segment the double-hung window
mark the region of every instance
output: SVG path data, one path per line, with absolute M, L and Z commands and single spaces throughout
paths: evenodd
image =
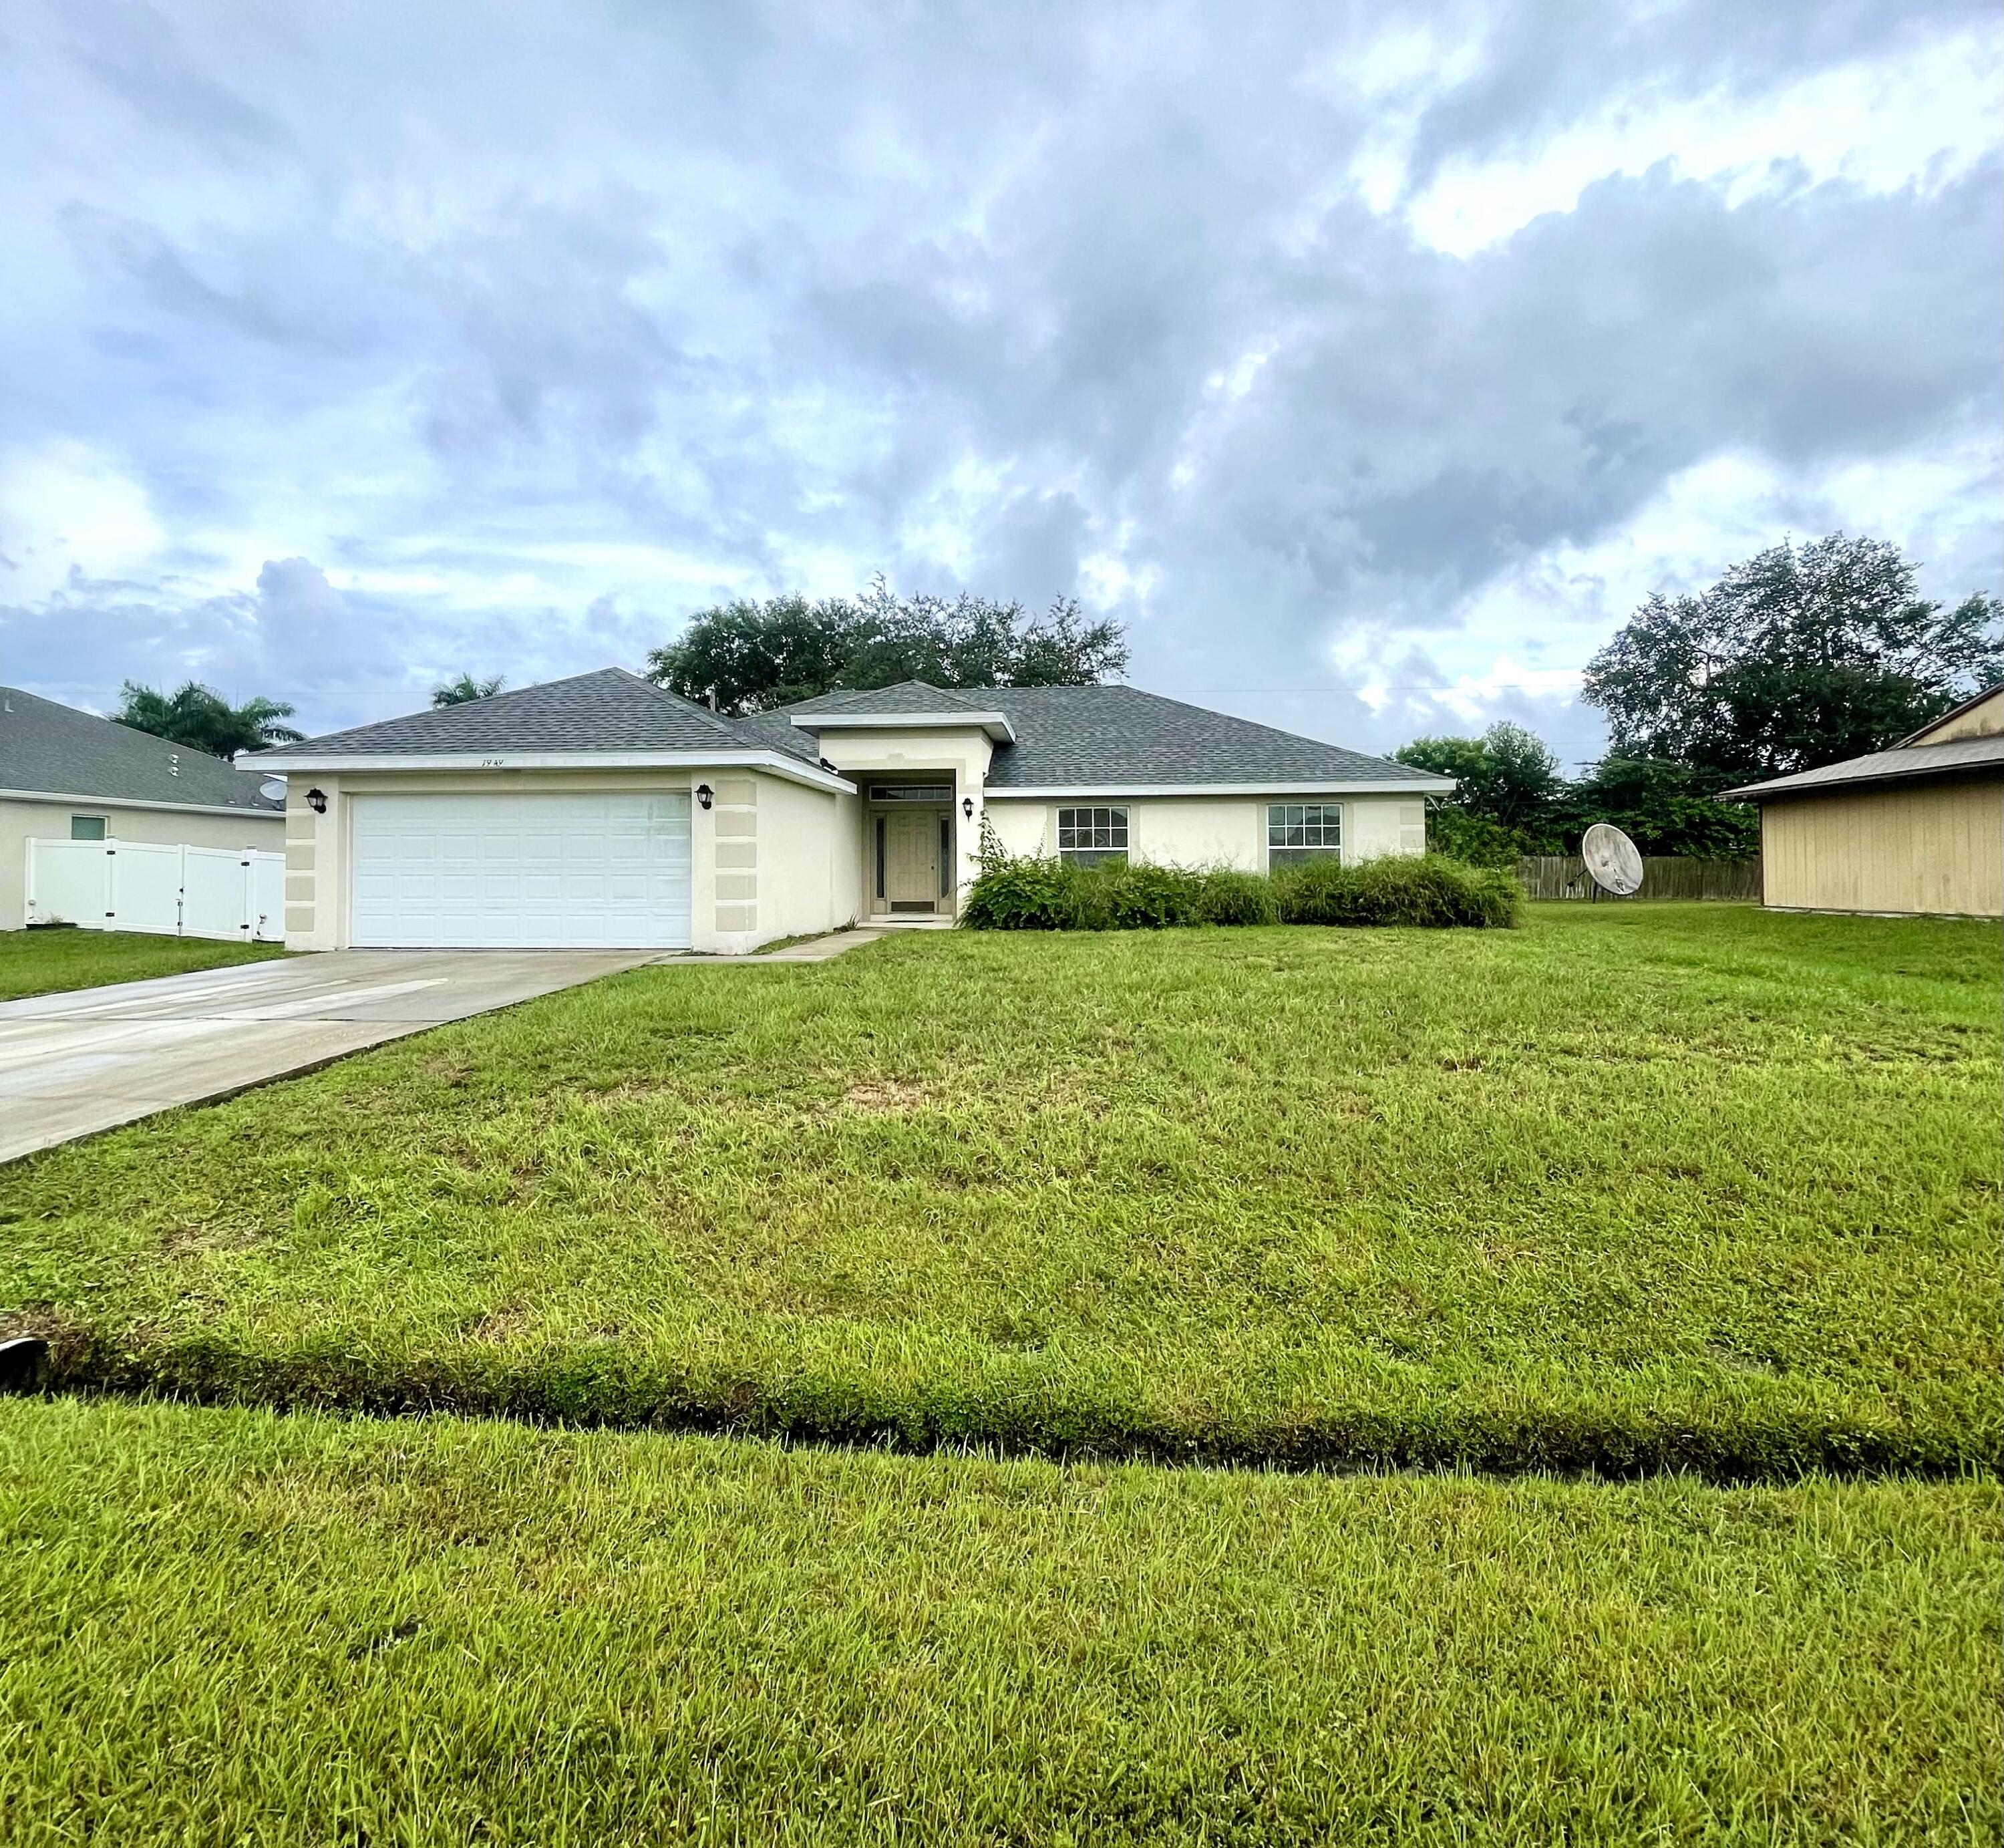
M 1316 860 L 1341 858 L 1341 808 L 1339 804 L 1270 804 L 1267 809 L 1268 863 L 1270 869 L 1303 865 Z
M 1057 810 L 1058 847 L 1060 860 L 1083 867 L 1092 867 L 1109 859 L 1125 860 L 1128 848 L 1128 808 L 1125 806 L 1062 807 Z

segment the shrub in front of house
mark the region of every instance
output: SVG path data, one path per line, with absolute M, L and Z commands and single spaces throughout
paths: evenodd
M 1100 875 L 1105 881 L 1112 928 L 1122 929 L 1179 928 L 1198 923 L 1204 875 L 1171 867 L 1140 864 L 1126 864 L 1105 868 Z
M 1263 875 L 1229 869 L 1217 869 L 1203 875 L 1197 898 L 1198 922 L 1218 926 L 1252 926 L 1273 924 L 1281 920 L 1273 881 Z
M 1282 923 L 1498 928 L 1516 923 L 1521 900 L 1509 876 L 1436 857 L 1382 858 L 1352 866 L 1331 861 L 1283 871 L 1272 877 L 1228 869 L 1198 871 L 1110 861 L 1088 869 L 1058 861 L 989 852 L 959 920 L 969 929 L 1094 931 Z
M 1328 925 L 1401 925 L 1427 928 L 1507 928 L 1518 922 L 1521 899 L 1514 880 L 1501 869 L 1478 868 L 1440 855 L 1387 856 L 1351 865 L 1332 861 L 1316 862 L 1277 875 L 1273 883 L 1283 923 Z
M 1077 869 L 1056 861 L 989 852 L 983 854 L 981 873 L 969 889 L 958 921 L 965 928 L 993 930 L 1058 930 L 1075 928 Z

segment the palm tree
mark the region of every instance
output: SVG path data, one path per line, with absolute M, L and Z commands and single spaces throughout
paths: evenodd
M 503 676 L 498 675 L 480 680 L 469 672 L 462 672 L 457 679 L 435 687 L 432 694 L 432 706 L 436 709 L 491 697 L 502 690 L 506 682 Z
M 233 707 L 215 689 L 191 680 L 168 695 L 142 683 L 128 681 L 121 686 L 122 703 L 114 721 L 230 761 L 240 752 L 300 740 L 304 734 L 281 722 L 293 715 L 293 706 L 258 696 Z

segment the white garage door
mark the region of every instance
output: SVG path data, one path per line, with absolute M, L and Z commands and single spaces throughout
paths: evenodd
M 690 943 L 690 812 L 685 794 L 501 794 L 471 795 L 384 795 L 355 798 L 352 809 L 351 941 L 359 947 L 551 948 L 688 948 Z

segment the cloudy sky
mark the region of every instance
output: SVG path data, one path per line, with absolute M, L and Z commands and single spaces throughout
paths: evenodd
M 12 1 L 0 36 L 0 678 L 102 710 L 127 676 L 289 699 L 312 730 L 408 710 L 461 667 L 520 682 L 643 657 L 699 608 L 730 595 L 853 591 L 880 569 L 901 587 L 1081 598 L 1129 623 L 1137 683 L 1369 748 L 1518 716 L 1581 759 L 1600 742 L 1576 671 L 1645 593 L 1696 585 L 1787 531 L 1862 531 L 1906 545 L 1936 595 L 2004 589 L 1999 423 L 2004 30 L 1995 2 L 1380 5 L 549 3 Z

